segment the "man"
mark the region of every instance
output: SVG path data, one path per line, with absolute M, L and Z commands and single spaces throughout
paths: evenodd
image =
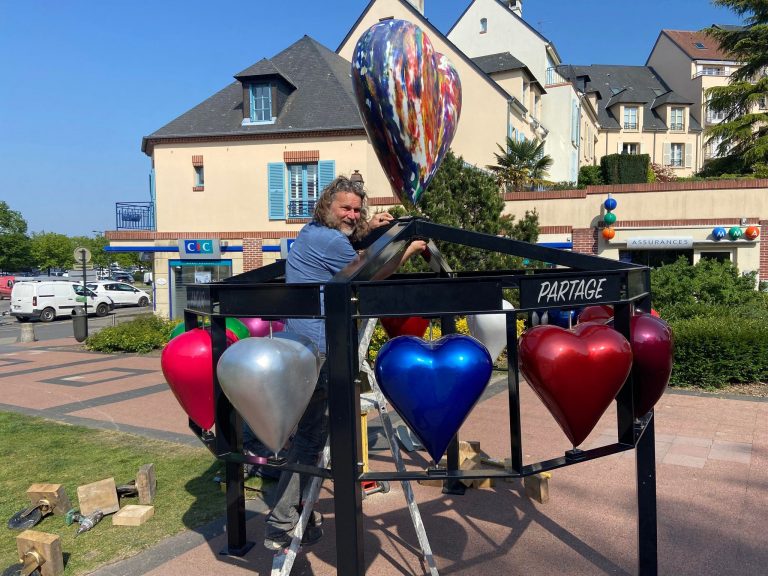
M 324 189 L 315 207 L 313 220 L 302 229 L 292 246 L 286 262 L 286 283 L 326 283 L 358 256 L 351 242 L 361 239 L 370 231 L 392 221 L 393 217 L 387 213 L 377 214 L 367 222 L 366 194 L 360 185 L 341 175 Z M 299 424 L 287 457 L 289 462 L 316 466 L 318 455 L 325 445 L 328 433 L 327 422 L 328 370 L 323 364 L 312 398 Z M 300 498 L 310 477 L 286 471 L 281 474 L 277 489 L 276 503 L 268 517 L 264 544 L 266 548 L 276 551 L 289 546 L 301 511 Z M 286 330 L 304 335 L 317 344 L 320 354 L 324 357 L 326 350 L 325 323 L 324 319 L 288 319 Z M 389 275 L 412 256 L 426 249 L 426 242 L 418 240 L 411 243 L 406 249 L 401 259 L 390 262 L 377 273 L 376 278 L 383 278 Z M 322 515 L 314 512 L 305 530 L 302 542 L 306 544 L 315 543 L 322 535 Z

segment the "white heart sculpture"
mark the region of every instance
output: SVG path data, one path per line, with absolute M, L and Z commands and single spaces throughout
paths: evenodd
M 302 416 L 312 396 L 320 370 L 316 346 L 307 339 L 296 334 L 280 333 L 271 338 L 250 338 L 239 341 L 232 345 L 222 354 L 217 367 L 217 374 L 222 390 L 235 408 L 242 416 L 259 439 L 275 453 L 282 449 Z
M 484 314 L 466 316 L 469 329 L 471 335 L 482 343 L 488 350 L 494 363 L 506 346 L 506 314 Z M 502 300 L 503 310 L 514 310 L 514 306 L 506 300 Z

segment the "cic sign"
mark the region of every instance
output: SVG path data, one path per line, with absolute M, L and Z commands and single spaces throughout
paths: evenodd
M 181 259 L 220 259 L 220 248 L 218 239 L 178 239 L 179 255 Z

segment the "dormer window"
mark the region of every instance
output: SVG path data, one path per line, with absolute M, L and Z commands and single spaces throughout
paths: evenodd
M 487 32 L 487 18 L 481 18 L 480 21 L 480 33 L 483 34 Z
M 705 49 L 705 45 L 704 44 L 700 42 L 696 42 L 695 45 L 696 48 L 701 50 Z
M 262 84 L 252 84 L 250 87 L 250 121 L 253 123 L 270 123 L 274 122 L 272 110 L 272 88 L 271 84 L 266 83 Z
M 684 131 L 684 108 L 680 107 L 674 107 L 670 109 L 670 121 L 669 126 L 670 130 L 677 131 Z
M 625 130 L 638 130 L 638 107 L 634 106 L 625 106 L 624 109 L 624 126 L 623 126 Z

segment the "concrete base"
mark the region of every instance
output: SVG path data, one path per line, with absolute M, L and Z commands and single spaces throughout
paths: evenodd
M 34 328 L 34 324 L 30 323 L 22 323 L 21 326 L 20 334 L 16 342 L 24 343 L 33 342 L 37 341 Z

